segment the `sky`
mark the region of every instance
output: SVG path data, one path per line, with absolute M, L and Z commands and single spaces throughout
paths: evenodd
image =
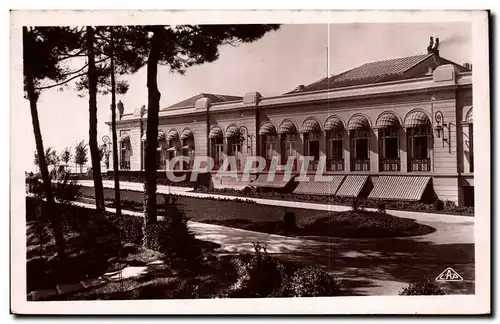
M 425 54 L 431 36 L 440 38 L 440 55 L 459 64 L 471 61 L 471 25 L 467 23 L 448 23 L 388 23 L 324 24 L 308 25 L 304 24 L 282 25 L 278 31 L 270 32 L 254 43 L 221 47 L 218 61 L 189 68 L 184 76 L 171 73 L 168 67 L 160 66 L 158 70 L 158 83 L 161 94 L 160 107 L 165 107 L 202 92 L 241 96 L 249 92 L 259 92 L 264 96 L 280 95 L 302 84 L 306 85 L 332 74 L 336 74 L 369 62 L 414 55 Z M 38 103 L 38 108 L 44 147 L 52 146 L 58 153 L 66 147 L 73 147 L 81 140 L 88 142 L 89 115 L 88 110 L 88 97 L 79 97 L 71 85 L 64 90 L 52 89 L 43 91 Z M 132 112 L 137 108 L 147 104 L 146 69 L 142 68 L 135 74 L 119 78 L 128 81 L 130 86 L 128 94 L 116 97 L 124 103 L 125 113 Z M 27 170 L 33 170 L 33 154 L 35 147 L 28 100 L 17 101 L 27 128 L 33 141 L 25 149 L 21 161 Z M 98 95 L 98 139 L 109 132 L 105 121 L 109 121 L 111 97 Z

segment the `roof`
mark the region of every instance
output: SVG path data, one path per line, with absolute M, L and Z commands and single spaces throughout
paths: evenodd
M 466 67 L 450 61 L 434 53 L 398 58 L 374 62 L 367 63 L 355 68 L 331 77 L 322 79 L 306 86 L 297 88 L 287 93 L 304 92 L 351 86 L 368 84 L 409 79 L 421 77 L 428 75 L 429 67 L 433 70 L 440 65 L 451 64 L 455 66 L 459 72 L 469 71 Z
M 201 93 L 199 94 L 194 96 L 177 103 L 170 106 L 165 109 L 168 109 L 186 107 L 192 107 L 194 106 L 196 101 L 202 98 L 208 98 L 210 99 L 212 103 L 225 102 L 227 101 L 242 100 L 242 97 L 238 96 L 225 95 L 205 93 Z

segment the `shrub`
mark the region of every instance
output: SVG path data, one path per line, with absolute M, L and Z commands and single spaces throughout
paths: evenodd
M 295 297 L 306 297 L 329 296 L 336 296 L 340 294 L 340 285 L 334 278 L 332 275 L 325 271 L 311 266 L 307 266 L 296 271 L 290 281 L 290 292 Z
M 81 187 L 76 180 L 69 180 L 69 177 L 65 177 L 63 181 L 53 184 L 53 193 L 55 198 L 58 202 L 66 205 L 70 204 L 74 201 L 81 197 L 80 189 Z
M 379 213 L 386 213 L 386 206 L 384 202 L 383 201 L 379 201 L 377 204 L 377 209 Z
M 146 241 L 143 242 L 146 247 L 157 251 L 163 253 L 178 266 L 183 268 L 188 271 L 195 269 L 193 268 L 201 258 L 201 249 L 194 235 L 189 229 L 187 222 L 189 222 L 183 211 L 177 205 L 173 197 L 169 195 L 165 195 L 165 211 L 166 215 L 163 221 L 159 221 L 155 224 L 149 225 L 147 229 Z
M 426 281 L 414 282 L 403 288 L 399 293 L 399 295 L 407 295 L 405 296 L 412 295 L 445 295 L 444 291 L 433 281 L 428 280 Z
M 355 200 L 354 198 L 351 204 L 352 211 L 358 211 L 359 209 L 359 201 L 356 197 Z
M 247 262 L 237 262 L 236 266 L 239 277 L 238 285 L 240 289 L 238 292 L 240 297 L 279 297 L 284 295 L 287 284 L 287 278 L 283 265 L 276 259 L 271 257 L 267 252 L 267 247 L 258 243 L 253 243 L 254 247 L 255 253 Z
M 291 212 L 286 212 L 283 218 L 285 235 L 286 234 L 288 233 L 292 233 L 295 230 L 297 226 L 296 222 L 296 218 L 295 213 Z
M 434 209 L 434 210 L 438 211 L 442 211 L 444 209 L 444 205 L 443 201 L 438 199 L 439 200 L 434 201 L 433 205 Z

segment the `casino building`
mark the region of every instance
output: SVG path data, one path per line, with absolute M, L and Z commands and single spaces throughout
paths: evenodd
M 280 96 L 263 97 L 256 91 L 237 96 L 202 93 L 160 110 L 157 155 L 157 170 L 168 172 L 168 161 L 175 156 L 182 155 L 188 157 L 188 161 L 174 165 L 175 172 L 189 172 L 195 156 L 211 156 L 215 161 L 215 170 L 228 155 L 236 157 L 238 172 L 242 169 L 248 156 L 259 155 L 269 161 L 277 155 L 285 164 L 288 156 L 313 156 L 314 160 L 308 165 L 308 173 L 314 176 L 321 156 L 327 158 L 324 174 L 334 176 L 331 182 L 300 182 L 293 178 L 289 181 L 278 174 L 272 183 L 266 181 L 266 171 L 254 175 L 247 181 L 212 177 L 210 185 L 217 188 L 254 186 L 274 190 L 289 190 L 297 193 L 354 197 L 358 196 L 392 200 L 422 200 L 431 196 L 463 206 L 472 206 L 474 201 L 473 124 L 472 93 L 472 66 L 468 63 L 461 65 L 440 57 L 437 45 L 430 44 L 426 54 L 367 63 L 350 70 L 307 85 L 301 85 Z M 119 169 L 135 173 L 144 169 L 144 148 L 147 114 L 144 106 L 131 113 L 123 113 L 123 104 L 119 103 L 120 114 L 117 123 L 120 154 Z M 292 168 L 298 172 L 302 167 L 297 159 Z

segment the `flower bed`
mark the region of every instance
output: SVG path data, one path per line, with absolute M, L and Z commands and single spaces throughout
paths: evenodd
M 225 195 L 248 197 L 268 199 L 294 201 L 298 201 L 339 205 L 348 206 L 353 206 L 355 199 L 347 197 L 330 196 L 324 195 L 314 195 L 287 193 L 270 191 L 260 191 L 255 188 L 248 187 L 242 190 L 228 188 L 218 189 L 203 187 L 198 187 L 194 191 L 205 193 L 211 193 Z M 421 211 L 431 213 L 445 213 L 449 214 L 474 216 L 474 207 L 459 207 L 454 202 L 448 201 L 444 202 L 440 201 L 442 204 L 428 204 L 416 201 L 393 201 L 369 199 L 361 199 L 357 201 L 359 205 L 366 208 L 374 208 L 379 209 L 382 205 L 386 209 L 409 211 Z

